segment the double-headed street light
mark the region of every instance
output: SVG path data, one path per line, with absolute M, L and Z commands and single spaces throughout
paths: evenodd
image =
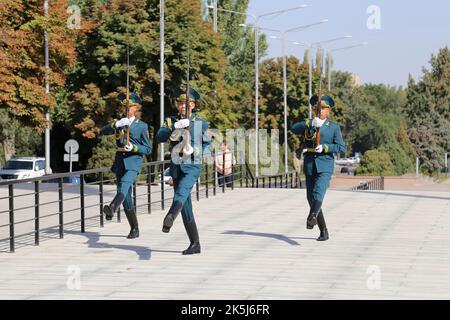
M 257 17 L 255 24 L 255 84 L 255 128 L 256 132 L 255 161 L 255 176 L 258 177 L 259 175 L 259 137 L 258 133 L 259 125 L 259 69 L 259 30 L 258 21 L 260 18 L 269 16 L 303 8 L 307 7 L 307 5 L 304 5 L 290 9 L 282 10 L 264 14 Z
M 285 173 L 288 174 L 288 154 L 287 133 L 288 129 L 287 128 L 287 117 L 288 113 L 287 108 L 287 76 L 286 55 L 285 50 L 286 34 L 290 32 L 301 31 L 311 27 L 325 23 L 329 21 L 328 19 L 323 19 L 321 21 L 285 30 L 280 34 L 282 34 L 281 38 L 274 36 L 269 37 L 275 39 L 280 39 L 282 42 L 282 49 L 283 71 L 283 85 L 284 107 L 284 132 L 285 158 L 284 156 L 285 164 Z M 298 42 L 292 42 L 295 44 L 301 44 Z
M 287 12 L 305 8 L 309 6 L 304 4 L 302 5 L 287 9 L 270 12 L 256 16 L 257 15 L 248 14 L 231 10 L 217 8 L 216 2 L 214 5 L 207 7 L 215 10 L 215 12 L 220 11 L 232 13 L 252 17 L 254 21 L 255 35 L 255 129 L 256 133 L 255 146 L 255 176 L 258 177 L 259 175 L 259 137 L 258 133 L 259 125 L 259 26 L 258 24 L 260 19 L 266 17 L 274 15 L 286 13 Z M 218 22 L 214 22 L 215 26 Z M 271 30 L 275 31 L 279 32 L 279 30 Z M 215 13 L 215 17 L 217 16 Z
M 350 35 L 340 37 L 331 39 L 312 43 L 308 43 L 292 40 L 288 40 L 284 38 L 285 39 L 275 36 L 271 36 L 270 38 L 283 40 L 283 42 L 288 42 L 290 43 L 308 48 L 308 50 L 310 50 L 314 48 L 317 49 L 321 49 L 322 44 L 350 38 L 353 37 Z M 309 89 L 309 100 L 312 96 L 312 54 L 308 54 L 309 76 L 308 74 L 309 82 L 308 87 Z M 312 118 L 312 111 L 310 103 L 309 106 L 309 118 Z

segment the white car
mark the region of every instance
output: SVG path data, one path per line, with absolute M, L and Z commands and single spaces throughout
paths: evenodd
M 335 162 L 336 165 L 347 165 L 348 163 L 348 159 L 346 158 L 342 158 L 340 159 L 336 159 Z
M 359 164 L 360 162 L 360 158 L 358 157 L 350 157 L 349 159 L 348 157 L 348 162 L 351 164 Z
M 12 179 L 23 179 L 39 177 L 45 175 L 45 158 L 29 157 L 25 157 L 23 158 L 14 158 L 7 161 L 4 167 L 0 169 L 0 177 L 5 180 Z

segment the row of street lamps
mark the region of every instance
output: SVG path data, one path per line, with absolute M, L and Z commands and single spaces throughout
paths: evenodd
M 259 121 L 259 30 L 266 30 L 280 33 L 282 37 L 271 36 L 271 38 L 282 40 L 283 80 L 284 110 L 284 135 L 285 155 L 284 159 L 285 167 L 285 173 L 288 173 L 288 156 L 287 133 L 287 78 L 286 61 L 285 44 L 288 40 L 286 38 L 286 34 L 297 31 L 302 31 L 308 28 L 328 22 L 328 19 L 324 19 L 317 22 L 285 30 L 284 31 L 264 28 L 259 27 L 259 20 L 264 17 L 275 15 L 308 7 L 308 5 L 302 5 L 288 9 L 271 12 L 256 16 L 231 10 L 219 8 L 217 6 L 217 0 L 213 0 L 213 4 L 207 7 L 214 10 L 214 24 L 216 32 L 217 30 L 217 12 L 220 11 L 252 17 L 254 21 L 255 43 L 255 129 L 256 133 L 255 146 L 255 175 L 259 177 L 259 141 L 258 137 Z M 339 40 L 351 38 L 351 35 L 344 36 L 310 44 L 304 43 L 297 41 L 289 41 L 294 44 L 306 47 L 311 50 L 315 48 L 324 52 L 322 45 L 327 43 L 334 42 Z M 331 52 L 362 46 L 368 44 L 366 42 L 355 45 L 328 51 L 328 90 L 331 91 Z M 309 67 L 309 99 L 312 95 L 312 58 L 310 54 L 308 63 Z M 309 103 L 309 118 L 312 118 L 312 108 Z M 249 27 L 245 23 L 240 26 Z M 325 59 L 325 53 L 321 56 Z

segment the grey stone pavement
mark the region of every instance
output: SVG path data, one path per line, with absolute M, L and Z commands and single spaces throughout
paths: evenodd
M 305 226 L 308 209 L 304 189 L 236 189 L 199 202 L 193 201 L 202 245 L 201 255 L 183 256 L 180 252 L 189 245 L 180 216 L 169 234 L 160 232 L 164 214 L 162 210 L 139 214 L 141 237 L 132 241 L 125 238 L 129 230 L 125 219 L 120 223 L 107 221 L 102 229 L 94 219 L 83 235 L 76 229 L 66 231 L 64 239 L 50 239 L 43 241 L 40 246 L 25 246 L 17 249 L 15 253 L 0 253 L 0 299 L 268 299 L 450 299 L 450 192 L 402 191 L 369 191 L 357 192 L 328 190 L 323 208 L 332 238 L 326 242 L 317 242 L 318 230 L 307 230 Z

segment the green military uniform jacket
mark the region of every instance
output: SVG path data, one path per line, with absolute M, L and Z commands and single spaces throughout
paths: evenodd
M 181 163 L 181 170 L 184 172 L 190 168 L 201 166 L 201 157 L 211 154 L 210 149 L 211 139 L 206 133 L 209 123 L 194 114 L 191 113 L 189 130 L 190 130 L 191 145 L 194 149 L 193 160 L 191 163 Z M 182 118 L 179 116 L 173 116 L 166 118 L 162 127 L 157 131 L 156 138 L 157 143 L 167 142 L 175 129 L 174 124 Z M 180 142 L 178 141 L 170 141 L 170 151 Z M 200 132 L 195 131 L 197 127 Z
M 114 164 L 111 169 L 113 172 L 118 173 L 118 170 L 123 163 L 125 170 L 134 170 L 139 172 L 143 161 L 143 157 L 151 154 L 152 147 L 150 142 L 148 126 L 145 122 L 136 118 L 130 125 L 130 143 L 132 143 L 134 147 L 131 152 L 124 152 L 119 150 L 116 152 Z M 116 140 L 116 144 L 118 148 L 123 148 L 126 143 L 127 127 L 116 128 L 115 124 L 117 120 L 115 119 L 108 125 L 104 126 L 101 130 L 101 135 L 114 135 Z
M 318 173 L 324 172 L 333 173 L 334 169 L 334 157 L 333 153 L 343 153 L 346 149 L 339 126 L 338 124 L 327 119 L 326 120 L 320 129 L 320 142 L 323 146 L 323 152 L 321 153 L 306 152 L 304 158 L 305 174 L 313 174 L 308 172 L 312 169 L 312 165 L 314 162 Z M 305 138 L 305 148 L 314 148 L 315 140 L 316 128 L 312 126 L 312 119 L 307 119 L 296 123 L 292 126 L 291 131 L 296 134 L 298 134 Z

